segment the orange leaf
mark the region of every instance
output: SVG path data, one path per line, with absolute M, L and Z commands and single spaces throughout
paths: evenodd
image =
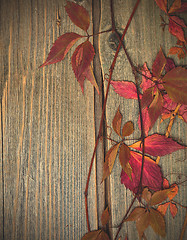
M 163 186 L 164 190 L 165 188 L 169 188 L 169 182 L 165 177 L 163 180 Z
M 161 9 L 167 13 L 167 0 L 155 0 L 160 9 Z
M 171 184 L 170 191 L 168 194 L 168 198 L 171 200 L 175 197 L 178 192 L 178 186 L 175 184 L 173 184 L 172 186 Z
M 81 240 L 110 240 L 107 234 L 102 230 L 95 230 L 97 231 L 92 231 L 87 233 L 83 236 Z
M 177 206 L 175 204 L 171 203 L 170 204 L 170 211 L 173 218 L 175 217 L 178 211 Z
M 87 31 L 90 24 L 90 20 L 88 11 L 83 7 L 75 3 L 67 1 L 67 6 L 66 4 L 65 9 L 68 15 L 74 24 L 85 31 L 85 32 Z
M 122 136 L 123 138 L 130 135 L 134 132 L 134 125 L 132 121 L 129 121 L 125 123 L 122 130 Z
M 177 54 L 179 59 L 181 59 L 185 57 L 185 53 L 181 47 L 171 47 L 169 51 L 168 55 L 173 55 Z
M 109 216 L 108 206 L 103 212 L 101 218 L 101 222 L 104 227 L 107 223 L 108 223 L 110 215 Z
M 145 214 L 146 210 L 145 208 L 141 207 L 137 207 L 135 208 L 134 208 L 132 212 L 130 214 L 125 221 L 125 222 L 130 221 L 137 221 L 141 216 Z
M 183 104 L 187 104 L 187 70 L 184 68 L 180 67 L 176 67 L 167 73 L 166 74 L 162 79 L 164 87 L 166 90 L 170 98 L 175 102 Z
M 172 13 L 181 8 L 181 0 L 175 0 L 170 8 L 168 12 L 169 14 Z
M 165 229 L 165 222 L 164 218 L 160 212 L 156 210 L 151 208 L 150 211 L 150 224 L 153 229 L 155 232 L 156 233 L 163 237 L 165 237 L 166 234 Z
M 148 210 L 145 210 L 144 212 L 136 222 L 136 226 L 139 236 L 140 239 L 142 239 L 143 234 L 147 227 L 149 226 L 150 222 L 150 214 Z
M 114 163 L 118 152 L 119 147 L 121 143 L 117 143 L 119 144 L 116 144 L 110 148 L 108 152 L 107 151 L 104 164 L 103 173 L 103 177 L 102 181 L 103 181 L 110 175 L 113 168 Z
M 66 55 L 70 49 L 82 36 L 78 34 L 71 32 L 70 33 L 66 33 L 61 36 L 57 39 L 53 45 L 53 46 L 50 51 L 46 60 L 40 67 L 40 68 L 50 64 L 53 64 L 58 62 L 64 59 Z
M 121 128 L 122 114 L 120 113 L 119 106 L 118 109 L 114 117 L 112 124 L 114 130 L 118 135 L 119 136 L 121 137 L 120 130 Z
M 125 172 L 126 166 L 126 165 L 129 161 L 130 157 L 130 150 L 128 146 L 126 144 L 122 143 L 122 144 L 119 151 L 119 160 L 122 167 Z
M 163 216 L 165 216 L 167 209 L 170 204 L 168 201 L 167 203 L 159 205 L 157 209 Z
M 151 193 L 148 188 L 144 188 L 143 192 L 142 193 L 142 197 L 148 204 L 151 198 Z
M 165 200 L 167 199 L 168 195 L 168 193 L 172 190 L 170 189 L 163 189 L 165 190 L 161 190 L 156 192 L 152 195 L 151 201 L 150 199 L 150 204 L 151 206 L 156 205 L 161 203 Z

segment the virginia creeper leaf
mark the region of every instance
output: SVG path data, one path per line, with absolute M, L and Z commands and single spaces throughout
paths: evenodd
M 177 54 L 178 58 L 181 59 L 185 57 L 185 53 L 181 47 L 171 47 L 169 51 L 168 55 L 173 55 Z
M 150 203 L 151 206 L 156 205 L 161 203 L 165 200 L 167 199 L 168 195 L 171 190 L 170 188 L 168 189 L 166 189 L 158 191 L 153 194 L 151 198 Z
M 153 100 L 154 96 L 153 98 L 153 92 L 154 88 L 152 87 L 153 88 L 149 88 L 145 90 L 142 96 L 141 102 L 141 106 L 143 110 L 145 107 L 149 107 L 149 106 Z
M 158 206 L 157 210 L 164 216 L 165 216 L 167 209 L 170 204 L 169 202 L 162 204 Z
M 168 72 L 174 68 L 176 67 L 174 62 L 173 59 L 169 58 L 167 58 L 167 62 L 165 66 L 165 71 Z
M 177 206 L 175 204 L 171 203 L 170 204 L 170 211 L 173 218 L 175 217 L 178 211 Z
M 103 211 L 101 218 L 101 222 L 104 227 L 107 223 L 108 223 L 110 215 L 109 216 L 109 212 L 108 207 Z
M 122 115 L 119 109 L 119 106 L 118 109 L 114 117 L 112 124 L 114 130 L 118 135 L 119 136 L 121 137 L 121 132 L 120 134 L 121 128 Z
M 123 97 L 127 99 L 137 99 L 137 95 L 136 86 L 133 82 L 123 81 L 111 81 L 111 85 L 113 86 L 115 92 L 118 94 L 122 97 Z
M 142 70 L 142 83 L 140 85 L 141 89 L 142 87 L 143 92 L 147 90 L 147 89 L 152 87 L 153 86 L 153 82 L 149 79 L 152 79 L 152 75 L 148 68 L 146 63 L 144 63 Z
M 123 168 L 124 171 L 127 175 L 132 182 L 132 175 L 131 177 L 132 172 L 132 168 L 130 164 L 129 165 L 129 161 L 125 166 L 124 170 Z
M 178 186 L 175 184 L 173 184 L 173 186 L 172 184 L 170 188 L 171 190 L 168 194 L 168 198 L 171 200 L 177 195 L 178 191 Z
M 72 22 L 77 26 L 82 29 L 86 32 L 87 31 L 90 24 L 90 20 L 88 11 L 83 7 L 75 3 L 68 1 L 67 2 L 67 6 L 66 4 L 65 9 Z
M 166 12 L 167 14 L 167 0 L 155 0 L 159 8 Z
M 178 12 L 186 12 L 187 10 L 187 2 L 182 2 L 181 4 L 181 8 L 175 11 Z
M 153 75 L 157 77 L 158 78 L 160 77 L 163 70 L 165 66 L 167 61 L 165 56 L 161 48 L 160 47 L 159 53 L 158 53 L 154 62 L 152 66 L 152 71 Z
M 40 67 L 43 67 L 49 64 L 57 63 L 58 62 L 64 59 L 66 55 L 70 49 L 82 36 L 78 34 L 72 32 L 70 33 L 66 33 L 60 36 L 55 42 L 52 47 L 48 56 L 46 60 Z
M 123 138 L 130 135 L 134 132 L 134 125 L 132 121 L 129 121 L 125 123 L 122 130 L 122 136 Z
M 147 136 L 149 131 L 151 128 L 151 123 L 150 116 L 148 112 L 148 107 L 144 108 L 146 109 L 142 109 L 142 118 L 144 125 L 144 131 L 146 136 Z M 140 114 L 138 120 L 138 125 L 141 130 L 141 127 Z
M 180 24 L 178 23 L 179 22 L 179 18 L 177 16 L 173 16 L 169 18 L 169 32 L 180 40 L 180 41 L 185 42 L 184 32 L 181 26 L 182 22 L 180 20 Z M 178 20 L 178 22 L 176 21 Z
M 161 190 L 162 186 L 162 175 L 160 167 L 150 158 L 146 156 L 144 158 L 144 167 L 142 183 L 143 186 L 146 186 L 155 191 Z M 141 171 L 142 159 L 142 155 L 139 153 L 132 151 L 131 150 L 131 154 L 129 162 L 132 168 L 132 175 L 131 173 L 132 180 L 130 179 L 126 173 L 122 170 L 121 175 L 121 183 L 123 184 L 129 189 L 135 193 L 137 192 L 139 184 Z
M 165 177 L 163 180 L 163 187 L 164 189 L 169 188 L 169 182 Z
M 164 88 L 165 88 L 169 96 L 174 102 L 183 104 L 187 105 L 187 70 L 184 68 L 180 67 L 176 67 L 167 73 L 166 74 L 162 79 Z
M 73 70 L 78 81 L 81 76 L 85 71 L 90 66 L 91 62 L 92 61 L 95 54 L 95 52 L 92 44 L 87 40 L 78 46 L 75 50 L 72 56 L 71 61 Z
M 137 221 L 141 216 L 145 214 L 146 211 L 145 208 L 141 207 L 137 207 L 135 208 L 134 208 L 127 218 L 126 220 L 125 218 L 125 222 L 130 221 Z
M 98 93 L 99 95 L 99 88 L 95 79 L 95 77 L 91 66 L 88 66 L 88 67 L 82 74 L 79 78 L 78 81 L 81 87 L 82 92 L 84 93 L 84 84 L 85 78 L 90 81 L 90 83 L 94 86 Z
M 110 240 L 107 234 L 102 230 L 95 230 L 97 231 L 92 231 L 87 233 L 83 236 L 81 240 Z
M 152 128 L 158 118 L 161 114 L 162 112 L 163 102 L 163 98 L 160 92 L 160 91 L 157 90 L 154 98 L 148 109 L 149 117 L 150 121 L 149 126 L 149 131 Z
M 148 188 L 144 188 L 143 192 L 142 193 L 142 197 L 148 204 L 150 200 L 152 195 L 151 194 L 151 193 Z
M 161 236 L 164 237 L 165 237 L 166 234 L 165 229 L 165 222 L 164 218 L 159 211 L 156 210 L 151 208 L 150 211 L 150 224 L 153 229 L 155 232 L 156 233 Z
M 104 164 L 103 173 L 103 181 L 110 175 L 113 168 L 114 163 L 118 152 L 119 147 L 121 143 L 117 143 L 119 144 L 116 144 L 110 148 L 108 152 L 107 151 Z
M 130 156 L 130 150 L 128 146 L 126 144 L 122 143 L 119 151 L 119 160 L 122 167 L 125 172 L 126 168 L 126 164 L 129 162 Z
M 180 9 L 181 7 L 181 0 L 175 0 L 170 8 L 168 12 L 169 14 L 174 12 Z
M 150 221 L 150 216 L 149 211 L 147 211 L 145 210 L 144 214 L 142 214 L 138 220 L 136 222 L 136 227 L 139 235 L 139 239 L 142 239 L 143 234 L 146 229 L 149 225 Z
M 171 153 L 181 149 L 184 149 L 185 147 L 179 144 L 171 138 L 167 138 L 166 136 L 157 134 L 153 134 L 145 138 L 145 153 L 146 153 L 153 156 L 163 156 Z M 142 151 L 141 142 L 142 141 L 139 141 L 129 146 L 137 150 Z

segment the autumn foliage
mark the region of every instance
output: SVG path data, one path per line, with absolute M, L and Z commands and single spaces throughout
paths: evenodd
M 111 174 L 115 164 L 118 159 L 121 167 L 121 183 L 132 192 L 135 197 L 133 201 L 137 200 L 140 206 L 130 209 L 125 216 L 122 223 L 126 223 L 133 220 L 136 224 L 136 228 L 140 239 L 145 236 L 145 230 L 150 226 L 154 232 L 164 238 L 166 234 L 166 225 L 164 216 L 169 208 L 173 218 L 177 215 L 178 209 L 173 199 L 178 192 L 179 186 L 175 183 L 170 185 L 167 179 L 164 178 L 161 167 L 155 160 L 159 157 L 187 148 L 167 135 L 156 133 L 150 135 L 149 133 L 158 119 L 164 120 L 173 116 L 173 112 L 177 109 L 177 116 L 186 123 L 187 121 L 187 69 L 183 66 L 176 66 L 173 60 L 167 56 L 160 47 L 153 63 L 145 63 L 140 67 L 134 66 L 126 52 L 125 52 L 130 63 L 135 77 L 135 81 L 111 80 L 113 65 L 110 70 L 110 79 L 106 79 L 109 85 L 111 84 L 115 93 L 126 99 L 134 99 L 138 101 L 139 105 L 139 116 L 137 120 L 141 135 L 139 139 L 135 140 L 133 144 L 127 144 L 127 139 L 135 131 L 133 121 L 127 121 L 122 126 L 122 114 L 118 108 L 112 122 L 112 128 L 116 135 L 117 140 L 108 137 L 112 144 L 106 153 L 103 168 L 103 176 L 102 180 L 105 181 Z M 99 89 L 92 68 L 92 63 L 95 53 L 88 31 L 90 24 L 90 19 L 88 11 L 82 6 L 68 0 L 65 7 L 66 12 L 73 23 L 85 32 L 85 36 L 73 32 L 65 33 L 58 38 L 53 45 L 46 60 L 40 67 L 42 67 L 62 61 L 70 50 L 78 41 L 82 41 L 75 49 L 71 57 L 71 63 L 74 74 L 81 87 L 82 92 L 84 92 L 84 82 L 86 78 L 95 88 L 99 94 Z M 177 38 L 177 46 L 171 47 L 167 55 L 177 54 L 179 59 L 184 58 L 186 54 L 186 40 L 184 30 L 186 27 L 185 22 L 177 14 L 187 10 L 187 3 L 180 0 L 173 1 L 172 5 L 168 8 L 167 0 L 155 0 L 156 4 L 165 15 L 168 21 L 168 23 L 161 17 L 162 22 L 161 25 L 164 30 L 168 24 L 168 30 L 173 36 Z M 102 212 L 101 221 L 103 228 L 86 233 L 81 240 L 86 240 L 91 239 L 96 240 L 110 240 L 109 236 L 104 229 L 110 220 L 110 212 L 108 207 Z M 141 75 L 141 83 L 136 82 L 136 74 Z M 88 210 L 86 205 L 88 231 L 89 228 Z M 113 30 L 115 33 L 114 23 L 112 20 Z M 91 177 L 88 175 L 88 184 Z M 149 70 L 149 65 L 153 65 Z M 101 124 L 104 117 L 102 115 Z M 94 159 L 95 150 L 94 149 L 93 158 Z M 98 139 L 101 137 L 98 133 Z M 86 201 L 87 203 L 87 196 L 85 196 Z M 107 98 L 106 93 L 105 104 Z

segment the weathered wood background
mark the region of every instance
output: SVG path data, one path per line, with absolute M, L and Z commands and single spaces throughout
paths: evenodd
M 103 98 L 95 93 L 90 83 L 85 83 L 85 92 L 84 96 L 74 76 L 70 63 L 70 58 L 75 46 L 70 52 L 63 62 L 48 66 L 42 69 L 38 68 L 45 60 L 54 41 L 63 33 L 74 31 L 82 34 L 81 30 L 72 24 L 64 10 L 65 0 L 1 0 L 0 16 L 1 20 L 1 37 L 0 41 L 1 51 L 0 125 L 1 129 L 0 140 L 1 165 L 0 178 L 0 239 L 72 239 L 80 239 L 87 232 L 84 202 L 84 192 L 88 170 L 100 119 Z M 132 199 L 132 195 L 120 182 L 121 167 L 117 161 L 110 178 L 106 183 L 101 184 L 104 149 L 109 147 L 109 143 L 101 141 L 92 173 L 89 191 L 89 208 L 91 228 L 96 229 L 101 226 L 100 217 L 105 205 L 109 206 L 111 213 L 111 217 L 108 229 L 112 239 L 116 232 L 116 227 L 124 215 Z M 150 68 L 161 45 L 166 55 L 171 46 L 175 45 L 176 40 L 167 30 L 163 33 L 160 27 L 160 14 L 164 15 L 153 0 L 142 0 L 125 38 L 125 44 L 135 64 L 141 65 L 146 61 Z M 115 44 L 110 39 L 110 33 L 92 38 L 94 46 L 100 57 L 97 53 L 93 64 L 95 74 L 100 90 L 104 92 L 103 76 L 108 73 L 115 52 L 110 46 Z M 115 113 L 119 105 L 124 118 L 124 122 L 133 119 L 135 123 L 134 137 L 140 137 L 136 122 L 138 111 L 137 101 L 121 99 L 111 88 L 106 113 L 108 126 L 110 126 Z M 111 25 L 109 0 L 85 0 L 79 1 L 89 12 L 92 20 L 89 32 L 109 29 Z M 176 153 L 162 158 L 161 163 L 164 173 L 171 182 L 185 180 L 187 174 L 184 149 Z M 115 16 L 118 29 L 122 32 L 125 26 L 136 1 L 132 0 L 114 0 Z M 168 212 L 166 215 L 167 239 L 178 239 L 180 234 L 185 215 L 185 209 L 179 208 L 177 215 L 174 220 Z M 123 52 L 120 51 L 113 77 L 117 80 L 133 80 L 131 69 Z M 172 129 L 171 135 L 182 142 L 186 142 L 185 124 L 177 118 Z M 123 240 L 126 232 L 129 239 L 139 239 L 133 222 L 124 225 L 121 234 Z M 186 206 L 186 191 L 185 184 L 182 184 L 175 200 Z M 159 120 L 151 132 L 165 133 L 168 121 L 160 124 Z M 145 232 L 149 239 L 161 239 L 149 227 Z M 61 19 L 61 26 L 55 24 L 59 15 Z M 179 64 L 186 64 L 184 60 Z M 116 138 L 116 134 L 111 136 Z

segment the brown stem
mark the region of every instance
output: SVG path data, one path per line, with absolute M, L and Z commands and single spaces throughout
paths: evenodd
M 178 205 L 183 208 L 187 209 L 187 207 L 182 205 L 181 204 L 177 202 L 172 199 L 170 202 L 174 203 Z
M 90 179 L 92 169 L 95 156 L 97 147 L 99 142 L 99 139 L 101 136 L 103 125 L 103 121 L 105 113 L 106 105 L 109 91 L 111 79 L 112 78 L 113 70 L 115 66 L 118 54 L 121 46 L 121 42 L 120 42 L 117 49 L 112 63 L 109 71 L 110 73 L 109 77 L 108 82 L 106 93 L 104 101 L 102 113 L 99 130 L 95 145 L 89 169 L 85 190 L 84 195 L 85 193 L 85 200 L 86 218 L 88 231 L 90 231 L 90 227 L 88 209 L 88 190 Z M 125 35 L 131 22 L 137 8 L 140 1 L 141 0 L 137 0 L 136 4 L 128 21 L 123 33 L 122 38 L 121 36 L 121 41 L 123 41 Z M 112 29 L 115 30 L 114 14 L 113 9 L 113 0 L 111 0 L 111 15 L 112 25 Z

